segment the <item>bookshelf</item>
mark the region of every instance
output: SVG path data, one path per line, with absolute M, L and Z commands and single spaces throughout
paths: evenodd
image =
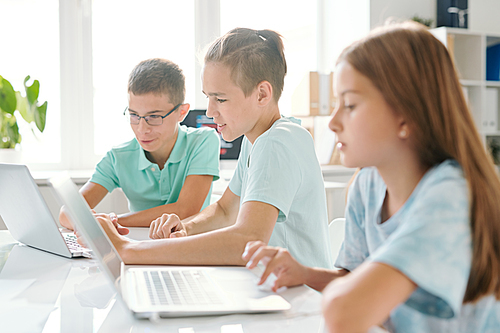
M 500 90 L 500 70 L 497 69 L 500 62 L 500 52 L 492 53 L 500 48 L 500 35 L 474 32 L 466 29 L 440 27 L 430 30 L 448 49 L 455 63 L 461 83 L 472 113 L 476 126 L 481 134 L 483 142 L 492 154 L 496 163 L 500 165 L 500 128 L 499 124 Z

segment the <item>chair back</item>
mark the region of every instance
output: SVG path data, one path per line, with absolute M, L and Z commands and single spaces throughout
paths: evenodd
M 345 218 L 334 218 L 329 224 L 329 233 L 331 244 L 332 256 L 333 262 L 335 262 L 340 250 L 343 241 L 345 236 Z

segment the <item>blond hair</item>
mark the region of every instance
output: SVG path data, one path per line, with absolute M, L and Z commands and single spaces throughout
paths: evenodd
M 270 30 L 256 30 L 244 28 L 235 28 L 217 39 L 211 44 L 204 58 L 204 63 L 220 63 L 229 67 L 231 74 L 231 78 L 236 85 L 244 92 L 245 96 L 249 96 L 258 84 L 263 81 L 268 81 L 271 85 L 273 89 L 273 99 L 277 102 L 281 95 L 284 85 L 284 78 L 287 71 L 287 67 L 284 52 L 284 48 L 281 35 L 274 31 Z
M 472 264 L 467 287 L 464 297 L 464 302 L 473 302 L 485 295 L 493 293 L 500 300 L 500 181 L 490 156 L 484 147 L 467 104 L 453 63 L 445 46 L 422 25 L 411 22 L 405 22 L 375 29 L 370 35 L 346 48 L 340 56 L 338 62 L 346 61 L 374 84 L 394 110 L 404 117 L 413 136 L 411 143 L 421 157 L 422 162 L 429 167 L 448 159 L 455 159 L 461 166 L 468 185 L 470 202 L 470 223 L 472 238 Z
M 185 77 L 178 65 L 167 59 L 155 58 L 142 61 L 137 65 L 133 69 L 129 76 L 128 87 L 128 92 L 136 95 L 140 95 L 152 93 L 156 95 L 167 95 L 172 105 L 183 104 L 185 97 Z

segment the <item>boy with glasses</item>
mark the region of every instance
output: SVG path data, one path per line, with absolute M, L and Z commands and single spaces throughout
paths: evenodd
M 128 120 L 135 135 L 134 139 L 110 150 L 98 164 L 92 177 L 80 190 L 92 209 L 110 192 L 116 188 L 122 188 L 129 201 L 130 212 L 119 216 L 113 221 L 125 226 L 141 226 L 148 227 L 153 220 L 165 213 L 175 213 L 182 219 L 197 213 L 209 204 L 210 200 L 212 181 L 219 179 L 219 150 L 220 140 L 215 130 L 207 127 L 195 129 L 179 125 L 184 119 L 189 111 L 190 105 L 184 102 L 185 94 L 185 79 L 181 69 L 171 61 L 157 58 L 143 61 L 134 68 L 129 77 L 128 88 L 129 104 L 124 113 Z M 59 218 L 62 225 L 71 229 L 71 225 L 63 212 Z

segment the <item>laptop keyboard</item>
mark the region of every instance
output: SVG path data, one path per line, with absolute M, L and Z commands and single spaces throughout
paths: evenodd
M 70 251 L 70 252 L 74 253 L 78 253 L 88 251 L 87 249 L 83 247 L 77 242 L 77 238 L 74 234 L 68 233 L 63 233 L 63 236 L 66 243 L 67 244 Z
M 170 271 L 143 271 L 144 277 L 146 282 L 150 300 L 153 305 L 169 305 L 222 304 L 222 301 L 218 294 L 218 290 L 217 286 L 213 284 L 204 271 L 192 270 L 182 270 L 176 271 L 172 270 Z

